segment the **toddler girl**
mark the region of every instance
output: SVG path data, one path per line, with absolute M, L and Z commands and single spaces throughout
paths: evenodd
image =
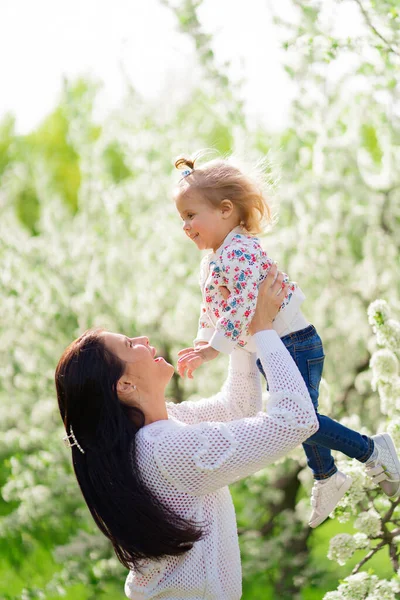
M 183 230 L 200 250 L 212 250 L 201 260 L 200 281 L 202 297 L 198 332 L 193 347 L 179 351 L 178 372 L 183 377 L 186 372 L 191 379 L 193 371 L 205 362 L 214 359 L 220 352 L 230 354 L 236 345 L 254 353 L 255 347 L 248 329 L 255 311 L 259 284 L 266 276 L 273 262 L 261 246 L 256 234 L 261 233 L 263 224 L 271 221 L 270 209 L 260 184 L 231 164 L 229 160 L 213 160 L 195 167 L 196 159 L 179 158 L 174 165 L 184 170 L 174 195 L 177 209 L 183 221 Z M 305 297 L 298 285 L 286 278 L 289 283 L 288 292 L 274 322 L 274 328 L 294 360 L 306 384 L 318 417 L 319 429 L 303 446 L 315 480 L 312 492 L 312 510 L 309 525 L 314 528 L 325 520 L 351 485 L 351 478 L 338 470 L 331 453 L 331 449 L 337 450 L 366 464 L 368 473 L 389 497 L 400 495 L 400 463 L 390 436 L 386 433 L 370 437 L 358 433 L 325 416 L 318 414 L 318 395 L 324 360 L 322 342 L 314 326 L 308 323 L 300 309 Z M 260 371 L 264 374 L 258 361 Z

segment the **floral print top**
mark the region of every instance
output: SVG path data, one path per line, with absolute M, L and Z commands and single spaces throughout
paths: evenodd
M 202 292 L 202 300 L 198 332 L 194 343 L 205 340 L 218 351 L 230 354 L 236 345 L 253 352 L 251 338 L 248 334 L 248 328 L 255 311 L 259 284 L 267 276 L 273 261 L 262 248 L 258 239 L 245 233 L 242 228 L 238 227 L 230 232 L 220 248 L 214 253 L 209 254 L 202 259 L 200 273 L 200 284 Z M 305 297 L 295 282 L 290 282 L 286 274 L 285 281 L 290 283 L 288 293 L 274 322 L 274 329 L 278 332 L 285 330 L 297 313 Z M 220 286 L 226 286 L 231 293 L 229 299 L 225 300 L 219 290 Z

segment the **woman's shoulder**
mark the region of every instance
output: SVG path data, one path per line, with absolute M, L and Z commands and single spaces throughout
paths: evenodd
M 136 443 L 153 441 L 154 442 L 161 438 L 164 434 L 179 433 L 186 425 L 174 417 L 170 416 L 168 419 L 159 420 L 144 426 L 137 432 L 136 437 Z

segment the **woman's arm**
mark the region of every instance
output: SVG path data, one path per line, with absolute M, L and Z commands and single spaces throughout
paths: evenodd
M 247 417 L 254 416 L 261 408 L 262 395 L 260 375 L 256 365 L 256 355 L 235 347 L 229 358 L 229 365 L 228 376 L 220 392 L 213 397 L 196 401 L 186 401 L 179 404 L 167 403 L 168 414 L 187 424 L 194 424 L 206 421 L 217 421 L 224 422 Z
M 259 412 L 256 416 L 222 423 L 205 422 L 197 425 L 168 428 L 156 441 L 154 449 L 154 458 L 162 476 L 175 486 L 178 490 L 194 495 L 203 495 L 211 493 L 257 471 L 285 455 L 317 431 L 318 421 L 305 384 L 292 358 L 274 331 L 261 331 L 255 337 L 259 356 L 268 379 L 271 394 L 267 412 Z

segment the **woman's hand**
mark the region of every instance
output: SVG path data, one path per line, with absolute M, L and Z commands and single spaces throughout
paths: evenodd
M 276 264 L 272 265 L 268 274 L 264 281 L 259 286 L 256 310 L 253 318 L 249 327 L 249 334 L 253 335 L 258 332 L 267 329 L 272 329 L 272 324 L 287 293 L 288 284 L 283 283 L 285 274 L 277 270 Z

